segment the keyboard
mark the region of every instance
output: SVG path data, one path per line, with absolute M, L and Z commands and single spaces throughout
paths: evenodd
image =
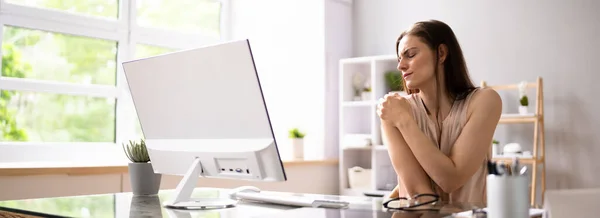
M 310 207 L 333 208 L 344 208 L 348 206 L 349 202 L 338 200 L 319 198 L 308 196 L 286 195 L 278 195 L 265 193 L 253 192 L 240 192 L 236 194 L 236 198 L 243 200 L 248 200 L 281 205 L 303 207 Z

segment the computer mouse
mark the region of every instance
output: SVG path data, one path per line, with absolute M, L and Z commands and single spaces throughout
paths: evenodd
M 236 194 L 242 192 L 250 192 L 259 193 L 261 190 L 259 188 L 252 186 L 241 186 L 230 190 L 229 194 L 231 198 L 236 198 Z

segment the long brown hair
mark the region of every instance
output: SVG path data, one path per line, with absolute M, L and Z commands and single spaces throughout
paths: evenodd
M 415 23 L 411 28 L 401 33 L 396 42 L 396 52 L 397 56 L 399 43 L 403 37 L 410 35 L 419 37 L 434 52 L 436 60 L 435 63 L 436 65 L 434 73 L 436 82 L 439 88 L 440 84 L 438 77 L 438 70 L 437 66 L 439 61 L 438 52 L 440 45 L 444 45 L 448 48 L 444 65 L 444 80 L 445 88 L 449 98 L 453 101 L 464 99 L 475 87 L 471 81 L 461 47 L 452 29 L 446 24 L 437 20 L 428 20 Z M 415 89 L 409 90 L 404 81 L 403 86 L 408 94 L 417 93 L 420 91 Z M 441 90 L 438 89 L 438 104 Z

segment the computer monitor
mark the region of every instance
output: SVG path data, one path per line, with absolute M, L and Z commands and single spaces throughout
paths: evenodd
M 263 181 L 287 181 L 286 176 L 277 145 L 248 39 L 222 43 L 129 61 L 122 64 L 128 85 L 141 126 L 153 168 L 156 173 L 183 176 L 175 191 L 173 198 L 166 202 L 166 206 L 181 208 L 207 208 L 235 206 L 235 201 L 228 199 L 191 199 L 191 193 L 197 185 L 199 177 Z

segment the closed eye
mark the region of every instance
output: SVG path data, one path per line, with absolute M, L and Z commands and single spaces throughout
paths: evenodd
M 409 58 L 413 58 L 416 54 L 417 52 L 414 50 L 418 49 L 416 47 L 412 47 L 412 48 L 407 49 L 403 52 L 401 56 L 404 56 Z M 398 61 L 400 61 L 402 57 L 400 57 L 399 56 Z

